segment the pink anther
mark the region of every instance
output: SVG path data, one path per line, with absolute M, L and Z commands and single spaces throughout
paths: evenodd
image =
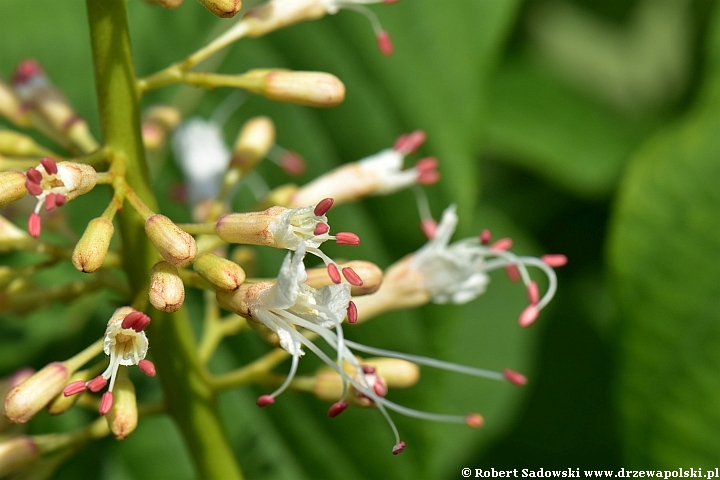
M 113 393 L 108 391 L 103 394 L 101 398 L 99 409 L 100 415 L 105 415 L 109 412 L 113 405 L 114 400 Z
M 23 84 L 35 76 L 45 74 L 42 68 L 37 61 L 30 59 L 23 61 L 19 63 L 14 74 L 13 79 L 13 83 L 17 85 Z
M 335 235 L 336 244 L 341 245 L 348 245 L 355 246 L 359 245 L 360 241 L 359 237 L 355 234 L 351 232 L 340 232 Z
M 433 157 L 428 157 L 421 159 L 416 162 L 415 167 L 419 172 L 426 172 L 433 171 L 433 172 L 437 170 L 438 162 L 437 158 Z
M 405 448 L 406 445 L 404 441 L 401 441 L 401 442 L 397 444 L 393 447 L 392 452 L 393 455 L 397 455 L 401 453 Z
M 388 391 L 387 386 L 385 382 L 381 380 L 377 380 L 372 386 L 373 390 L 377 396 L 381 397 L 385 397 L 386 396 Z
M 262 395 L 256 400 L 256 404 L 260 407 L 262 408 L 275 403 L 275 398 L 269 395 Z
M 43 193 L 43 189 L 38 183 L 34 183 L 31 179 L 28 178 L 25 183 L 25 186 L 29 193 L 34 196 L 38 196 L 42 194 Z
M 548 265 L 554 268 L 562 267 L 567 264 L 568 260 L 566 256 L 562 254 L 546 254 L 541 257 L 541 260 Z
M 54 193 L 51 193 L 46 196 L 45 201 L 45 209 L 49 212 L 53 210 L 58 206 L 57 203 L 57 197 L 58 195 Z
M 350 267 L 342 267 L 342 273 L 345 278 L 351 285 L 359 287 L 363 285 L 363 281 L 355 271 Z
M 31 213 L 28 220 L 28 231 L 31 236 L 35 238 L 38 238 L 41 232 L 41 217 L 36 213 Z
M 66 196 L 65 196 L 61 194 L 55 194 L 55 203 L 57 207 L 59 207 L 63 206 L 66 202 Z
M 377 37 L 378 47 L 380 51 L 383 55 L 388 56 L 392 55 L 394 48 L 391 40 L 389 34 L 385 31 L 380 31 Z
M 437 222 L 431 218 L 421 220 L 421 228 L 423 232 L 427 239 L 432 240 L 435 236 L 437 228 Z
M 99 375 L 88 382 L 87 383 L 87 387 L 90 391 L 94 393 L 99 391 L 107 385 L 107 380 L 101 375 Z
M 505 369 L 502 373 L 505 378 L 511 383 L 522 386 L 527 383 L 527 378 L 523 375 L 517 372 L 510 369 Z
M 341 283 L 341 277 L 336 265 L 332 263 L 330 263 L 327 267 L 327 271 L 330 278 L 333 282 L 333 283 L 337 284 Z
M 39 185 L 43 178 L 43 176 L 41 172 L 32 167 L 27 170 L 26 175 L 28 179 L 29 180 L 34 183 Z
M 156 371 L 154 364 L 150 360 L 144 359 L 138 363 L 138 368 L 146 375 L 150 377 L 155 377 Z
M 315 208 L 314 211 L 315 216 L 322 216 L 326 214 L 334 204 L 334 198 L 325 198 L 318 203 Z
M 334 418 L 344 411 L 344 410 L 348 408 L 348 403 L 344 401 L 340 401 L 335 403 L 329 408 L 327 413 L 329 418 Z
M 426 140 L 426 135 L 424 131 L 420 130 L 416 130 L 408 134 L 401 135 L 395 142 L 393 149 L 404 155 L 408 155 L 415 152 Z
M 484 422 L 484 420 L 482 416 L 476 413 L 471 413 L 473 414 L 468 414 L 465 418 L 465 422 L 469 427 L 474 428 L 478 428 L 482 426 Z
M 45 158 L 41 158 L 40 161 L 41 165 L 45 168 L 46 172 L 51 175 L 57 174 L 58 172 L 57 163 L 51 158 L 47 157 Z
M 492 236 L 491 232 L 487 229 L 483 229 L 481 233 L 480 232 L 479 240 L 482 245 L 488 245 L 490 241 Z
M 286 151 L 280 158 L 280 165 L 283 170 L 287 173 L 292 176 L 299 176 L 303 174 L 306 170 L 306 164 L 304 159 L 298 154 L 296 152 Z
M 518 282 L 520 279 L 520 274 L 518 268 L 516 264 L 508 264 L 505 268 L 506 273 L 511 282 Z
M 498 250 L 503 251 L 508 250 L 513 247 L 513 242 L 511 238 L 505 237 L 506 238 L 502 238 L 491 245 L 490 248 L 494 250 Z
M 520 315 L 518 320 L 520 327 L 528 327 L 534 323 L 538 319 L 539 311 L 535 305 L 530 305 L 526 307 Z
M 531 281 L 527 287 L 528 298 L 531 305 L 536 305 L 539 301 L 540 296 L 539 295 L 539 289 L 537 284 L 535 281 Z
M 124 329 L 134 329 L 137 324 L 141 319 L 144 314 L 138 311 L 132 311 L 125 316 L 120 326 Z
M 374 366 L 370 365 L 363 365 L 362 368 L 363 373 L 368 375 L 376 373 L 376 369 Z
M 322 235 L 328 232 L 330 227 L 326 224 L 321 222 L 316 225 L 314 232 L 313 231 L 314 235 Z
M 86 382 L 82 380 L 78 380 L 70 383 L 62 391 L 64 396 L 67 397 L 75 395 L 85 391 L 87 387 L 86 386 Z
M 417 184 L 426 185 L 432 185 L 436 183 L 440 180 L 440 173 L 434 170 L 430 171 L 419 171 L 416 177 Z
M 354 302 L 350 301 L 348 305 L 347 311 L 348 323 L 353 324 L 357 322 L 358 316 L 357 308 Z

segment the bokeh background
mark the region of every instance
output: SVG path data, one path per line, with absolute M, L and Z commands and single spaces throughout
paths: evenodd
M 496 236 L 513 236 L 517 254 L 566 253 L 571 263 L 560 271 L 560 293 L 534 326 L 524 331 L 515 322 L 526 301 L 523 287 L 495 274 L 487 294 L 463 307 L 433 306 L 387 315 L 347 331 L 352 338 L 365 343 L 493 369 L 509 367 L 526 373 L 531 381 L 523 388 L 424 369 L 419 385 L 389 397 L 411 407 L 446 413 L 481 412 L 487 421 L 481 430 L 395 417 L 408 448 L 400 457 L 391 456 L 391 432 L 377 411 L 352 409 L 330 422 L 324 404 L 308 395 L 285 393 L 273 407 L 259 410 L 253 401 L 264 389 L 244 388 L 221 394 L 220 403 L 227 432 L 246 476 L 253 479 L 368 478 L 419 479 L 460 478 L 460 468 L 714 468 L 720 466 L 720 11 L 714 0 L 406 0 L 394 5 L 372 7 L 394 40 L 395 54 L 387 59 L 378 52 L 367 19 L 350 11 L 236 44 L 203 67 L 229 73 L 262 66 L 333 72 L 347 85 L 346 102 L 330 110 L 318 110 L 249 97 L 225 123 L 224 131 L 229 144 L 247 117 L 266 113 L 277 123 L 279 143 L 307 158 L 308 170 L 300 180 L 290 178 L 268 162 L 258 169 L 269 186 L 307 181 L 332 167 L 385 149 L 401 133 L 422 128 L 429 138 L 419 154 L 438 156 L 443 180 L 428 190 L 436 217 L 450 202 L 459 204 L 459 239 L 489 227 Z M 0 3 L 0 73 L 7 79 L 20 59 L 36 58 L 99 135 L 84 1 L 4 0 Z M 0 374 L 68 357 L 99 337 L 118 300 L 105 291 L 48 306 L 24 315 L 6 314 L 0 324 Z M 58 470 L 54 478 L 148 479 L 196 477 L 179 433 L 167 418 L 145 418 L 130 439 L 94 442 Z M 334 209 L 329 216 L 334 229 L 358 231 L 363 244 L 355 249 L 329 248 L 333 256 L 369 259 L 384 267 L 424 244 L 412 193 L 404 192 Z M 216 19 L 191 0 L 174 12 L 128 0 L 138 75 L 147 75 L 187 55 L 233 21 Z M 187 114 L 209 118 L 230 92 L 171 87 L 147 95 L 143 104 L 174 102 Z M 155 184 L 165 212 L 178 221 L 188 220 L 188 211 L 170 195 L 181 178 L 170 151 L 152 157 Z M 212 371 L 226 371 L 270 349 L 251 333 L 225 341 L 212 363 Z M 74 236 L 101 210 L 109 193 L 99 188 L 65 208 Z M 77 408 L 58 418 L 41 414 L 28 426 L 31 433 L 74 429 L 95 417 Z M 34 280 L 42 285 L 66 283 L 81 276 L 62 264 Z M 259 274 L 274 276 L 283 252 L 260 250 Z M 136 377 L 141 400 L 161 397 L 157 381 Z M 189 307 L 198 326 L 201 313 L 199 292 L 189 291 Z M 34 260 L 26 255 L 2 254 L 0 263 L 17 266 Z M 303 373 L 312 372 L 319 364 L 309 354 L 302 362 Z M 247 190 L 239 191 L 236 209 L 250 204 Z M 4 213 L 22 223 L 21 207 Z

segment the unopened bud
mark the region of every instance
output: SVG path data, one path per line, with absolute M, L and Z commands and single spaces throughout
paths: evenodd
M 165 141 L 169 133 L 180 123 L 181 117 L 180 111 L 175 107 L 167 105 L 156 105 L 147 110 L 144 116 L 141 130 L 144 145 L 147 150 L 152 151 L 160 147 Z M 176 8 L 183 1 L 169 0 L 157 1 L 165 8 Z M 176 3 L 175 6 L 170 4 Z
M 183 0 L 146 0 L 147 3 L 160 5 L 161 6 L 166 9 L 173 9 L 177 8 L 182 4 Z
M 13 88 L 0 77 L 0 115 L 10 120 L 18 126 L 26 127 L 31 126 L 27 115 L 22 109 L 20 100 Z
M 287 209 L 280 207 L 272 207 L 260 212 L 234 213 L 223 215 L 218 221 L 216 225 L 216 233 L 222 240 L 231 243 L 275 246 L 275 239 L 270 227 L 271 223 L 282 213 Z
M 25 174 L 15 171 L 9 171 L 5 172 L 0 172 L 0 208 L 1 208 L 10 203 L 22 198 L 27 194 L 27 190 L 25 186 L 26 178 Z
M 17 423 L 25 423 L 29 420 L 59 394 L 67 383 L 70 373 L 65 365 L 60 362 L 54 362 L 49 364 L 10 391 L 5 400 L 5 414 L 10 421 Z
M 328 73 L 320 72 L 301 72 L 277 69 L 271 70 L 258 70 L 251 71 L 242 77 L 249 80 L 251 79 L 257 82 L 249 90 L 263 95 L 272 100 L 288 102 L 317 107 L 329 107 L 336 106 L 344 100 L 345 94 L 345 85 L 336 77 Z
M 25 367 L 17 371 L 11 375 L 0 380 L 0 399 L 4 399 L 10 390 L 27 379 L 35 373 L 33 369 Z M 0 432 L 6 430 L 11 424 L 6 417 L 4 411 L 4 403 L 0 403 Z
M 37 459 L 40 454 L 39 447 L 32 437 L 28 436 L 17 436 L 0 442 L 0 477 L 4 478 L 8 475 L 15 472 L 29 465 Z
M 50 415 L 59 415 L 70 409 L 81 396 L 76 394 L 67 396 L 64 394 L 65 388 L 64 391 L 57 395 L 47 406 L 47 410 Z M 67 386 L 75 382 L 86 382 L 92 379 L 92 372 L 89 370 L 84 370 L 73 374 L 67 382 Z
M 264 158 L 275 143 L 275 127 L 271 119 L 264 116 L 248 119 L 241 129 L 238 137 L 233 148 L 232 166 L 239 169 L 243 173 L 252 169 L 260 160 Z
M 72 162 L 64 162 L 57 163 L 58 174 L 67 190 L 65 197 L 66 202 L 70 201 L 90 191 L 95 187 L 97 180 L 97 173 L 93 167 L 89 165 Z
M 351 261 L 337 265 L 342 269 L 351 268 L 363 282 L 360 286 L 353 285 L 351 288 L 352 297 L 370 294 L 378 290 L 383 280 L 383 272 L 378 266 L 370 262 L 362 261 Z M 336 283 L 330 278 L 327 268 L 323 267 L 321 268 L 314 268 L 306 270 L 307 276 L 306 283 L 310 286 L 318 289 L 331 284 Z
M 327 10 L 322 1 L 316 0 L 271 0 L 251 9 L 244 14 L 242 21 L 246 28 L 246 36 L 251 37 L 257 37 L 299 22 L 312 20 L 321 18 L 327 14 Z
M 32 137 L 7 129 L 0 129 L 0 154 L 9 156 L 26 157 L 40 157 L 53 156 L 54 153 L 36 143 Z
M 223 258 L 211 253 L 207 253 L 198 257 L 194 264 L 194 267 L 198 274 L 212 285 L 216 290 L 229 291 L 235 291 L 245 280 L 245 272 L 240 266 L 229 260 Z
M 112 406 L 106 415 L 107 422 L 110 429 L 114 436 L 118 439 L 124 439 L 137 428 L 138 416 L 137 404 L 134 385 L 128 376 L 127 369 L 122 368 L 118 370 L 113 391 L 113 402 Z
M 150 272 L 150 277 L 149 298 L 150 302 L 156 309 L 167 312 L 175 312 L 182 306 L 185 298 L 185 292 L 183 283 L 181 279 L 178 275 L 177 268 L 169 263 L 164 261 L 160 261 L 154 265 Z
M 72 256 L 72 262 L 76 269 L 85 273 L 91 273 L 97 271 L 102 265 L 107 254 L 114 231 L 114 227 L 112 221 L 102 217 L 91 220 L 81 238 L 75 247 Z
M 240 0 L 197 0 L 207 9 L 216 16 L 223 18 L 227 18 L 232 17 L 240 10 L 242 5 Z
M 145 224 L 145 229 L 149 239 L 157 249 L 162 257 L 169 263 L 177 267 L 184 267 L 190 264 L 194 258 L 197 252 L 197 247 L 193 237 L 181 229 L 167 217 L 160 214 L 149 217 Z
M 369 365 L 375 367 L 378 373 L 386 382 L 389 388 L 407 388 L 416 384 L 420 376 L 420 371 L 419 366 L 411 362 L 399 359 L 389 358 L 371 358 L 363 360 L 363 364 Z
M 257 208 L 262 209 L 268 208 L 272 206 L 282 206 L 287 207 L 291 205 L 294 197 L 298 190 L 298 186 L 293 184 L 286 184 L 275 188 L 265 197 L 259 201 Z

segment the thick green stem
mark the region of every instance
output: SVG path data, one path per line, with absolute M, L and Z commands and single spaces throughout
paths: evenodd
M 115 175 L 125 178 L 128 185 L 149 208 L 157 211 L 157 203 L 150 185 L 141 139 L 139 98 L 130 45 L 125 0 L 86 0 L 90 27 L 103 141 L 108 150 L 111 170 Z M 205 479 L 238 479 L 242 477 L 220 424 L 214 396 L 203 375 L 196 354 L 195 342 L 186 314 L 182 310 L 172 315 L 150 312 L 153 319 L 149 332 L 153 347 L 152 352 L 165 395 L 168 410 L 179 426 L 196 466 L 199 477 Z M 147 294 L 148 272 L 157 259 L 157 254 L 145 235 L 143 220 L 133 208 L 127 208 L 118 216 L 125 254 L 123 264 L 134 290 L 133 295 Z

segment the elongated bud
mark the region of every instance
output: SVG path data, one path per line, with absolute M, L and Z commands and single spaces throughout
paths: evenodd
M 194 263 L 194 267 L 198 274 L 212 285 L 216 290 L 227 291 L 235 291 L 245 280 L 245 272 L 240 266 L 229 260 L 223 258 L 211 253 L 207 253 L 198 257 Z
M 336 77 L 328 73 L 320 72 L 301 72 L 276 69 L 274 70 L 252 70 L 242 77 L 248 80 L 254 80 L 254 85 L 247 89 L 256 93 L 261 94 L 272 100 L 294 103 L 316 107 L 329 107 L 336 106 L 344 100 L 345 92 L 345 85 Z
M 223 18 L 227 18 L 232 17 L 240 10 L 242 5 L 240 0 L 198 0 L 203 6 L 216 16 Z
M 270 226 L 274 219 L 286 210 L 282 207 L 272 207 L 260 212 L 234 213 L 223 215 L 218 221 L 216 225 L 216 233 L 222 240 L 231 243 L 249 244 L 258 245 L 274 246 L 275 242 L 274 236 L 271 231 Z
M 378 290 L 383 280 L 383 272 L 378 266 L 370 262 L 362 261 L 351 261 L 339 264 L 342 269 L 351 268 L 362 280 L 362 285 L 358 286 L 353 285 L 351 289 L 352 296 L 359 296 L 373 293 Z M 319 268 L 307 269 L 307 279 L 305 283 L 314 288 L 319 288 L 336 283 L 330 278 L 327 267 Z
M 29 420 L 59 394 L 67 383 L 70 373 L 65 365 L 60 362 L 54 362 L 49 364 L 10 391 L 5 400 L 5 414 L 10 421 L 17 423 L 25 423 Z
M 369 358 L 363 361 L 363 364 L 375 367 L 378 373 L 386 382 L 389 388 L 407 388 L 416 384 L 420 376 L 420 370 L 418 365 L 408 361 L 390 358 Z
M 149 217 L 145 224 L 145 229 L 149 239 L 155 246 L 163 258 L 169 263 L 177 267 L 184 267 L 190 264 L 194 258 L 197 252 L 197 247 L 193 237 L 181 229 L 167 217 L 160 214 Z
M 35 373 L 33 369 L 25 367 L 17 371 L 11 375 L 0 380 L 0 399 L 4 399 L 11 389 L 23 382 Z M 8 428 L 11 424 L 5 415 L 4 408 L 4 402 L 0 404 L 0 432 L 2 432 Z
M 27 114 L 21 106 L 21 101 L 12 87 L 9 85 L 0 77 L 0 115 L 8 119 L 17 125 L 23 127 L 28 127 L 30 124 Z
M 83 235 L 75 247 L 72 256 L 72 262 L 76 269 L 85 273 L 91 273 L 97 271 L 102 265 L 107 254 L 114 231 L 113 222 L 103 217 L 99 217 L 90 221 Z
M 318 19 L 328 14 L 326 8 L 320 0 L 272 0 L 264 3 L 250 10 L 244 14 L 242 21 L 246 29 L 246 36 L 251 37 L 257 37 L 299 22 Z
M 243 173 L 249 171 L 261 160 L 268 154 L 275 142 L 275 126 L 271 119 L 264 116 L 249 119 L 243 126 L 233 148 L 232 166 L 239 169 Z
M 275 188 L 265 197 L 258 202 L 257 209 L 262 209 L 269 208 L 273 206 L 281 206 L 286 207 L 290 206 L 294 197 L 298 190 L 298 186 L 293 184 L 286 184 Z
M 128 376 L 127 369 L 118 369 L 118 372 L 113 391 L 113 404 L 106 416 L 109 427 L 114 436 L 118 439 L 124 439 L 137 428 L 138 414 L 135 388 Z
M 150 302 L 156 309 L 167 312 L 175 312 L 182 306 L 185 298 L 185 292 L 183 283 L 181 279 L 178 275 L 177 268 L 169 263 L 164 261 L 160 261 L 154 265 L 150 272 L 150 277 L 149 298 Z
M 52 415 L 59 415 L 70 409 L 81 396 L 76 394 L 66 396 L 64 392 L 68 391 L 68 386 L 72 384 L 79 385 L 79 382 L 86 382 L 92 379 L 91 370 L 83 370 L 72 375 L 61 393 L 56 396 L 47 406 L 48 413 Z
M 182 4 L 183 0 L 146 0 L 147 3 L 151 4 L 155 4 L 159 5 L 168 10 L 178 8 Z
M 6 172 L 0 172 L 0 208 L 1 208 L 10 203 L 22 198 L 28 193 L 25 184 L 27 179 L 23 173 L 15 171 L 8 171 Z
M 28 436 L 17 436 L 19 437 L 10 438 L 0 442 L 0 477 L 4 478 L 8 475 L 15 472 L 29 465 L 37 459 L 40 454 L 39 447 L 32 437 Z
M 0 129 L 0 154 L 9 156 L 26 157 L 40 157 L 53 156 L 54 153 L 38 144 L 35 141 L 32 137 L 7 129 Z
M 177 127 L 181 119 L 180 111 L 175 107 L 167 105 L 157 105 L 150 108 L 145 112 L 141 129 L 144 147 L 150 152 L 157 149 L 163 145 L 169 133 Z M 174 8 L 180 5 L 168 6 L 161 2 L 162 6 L 166 8 Z

